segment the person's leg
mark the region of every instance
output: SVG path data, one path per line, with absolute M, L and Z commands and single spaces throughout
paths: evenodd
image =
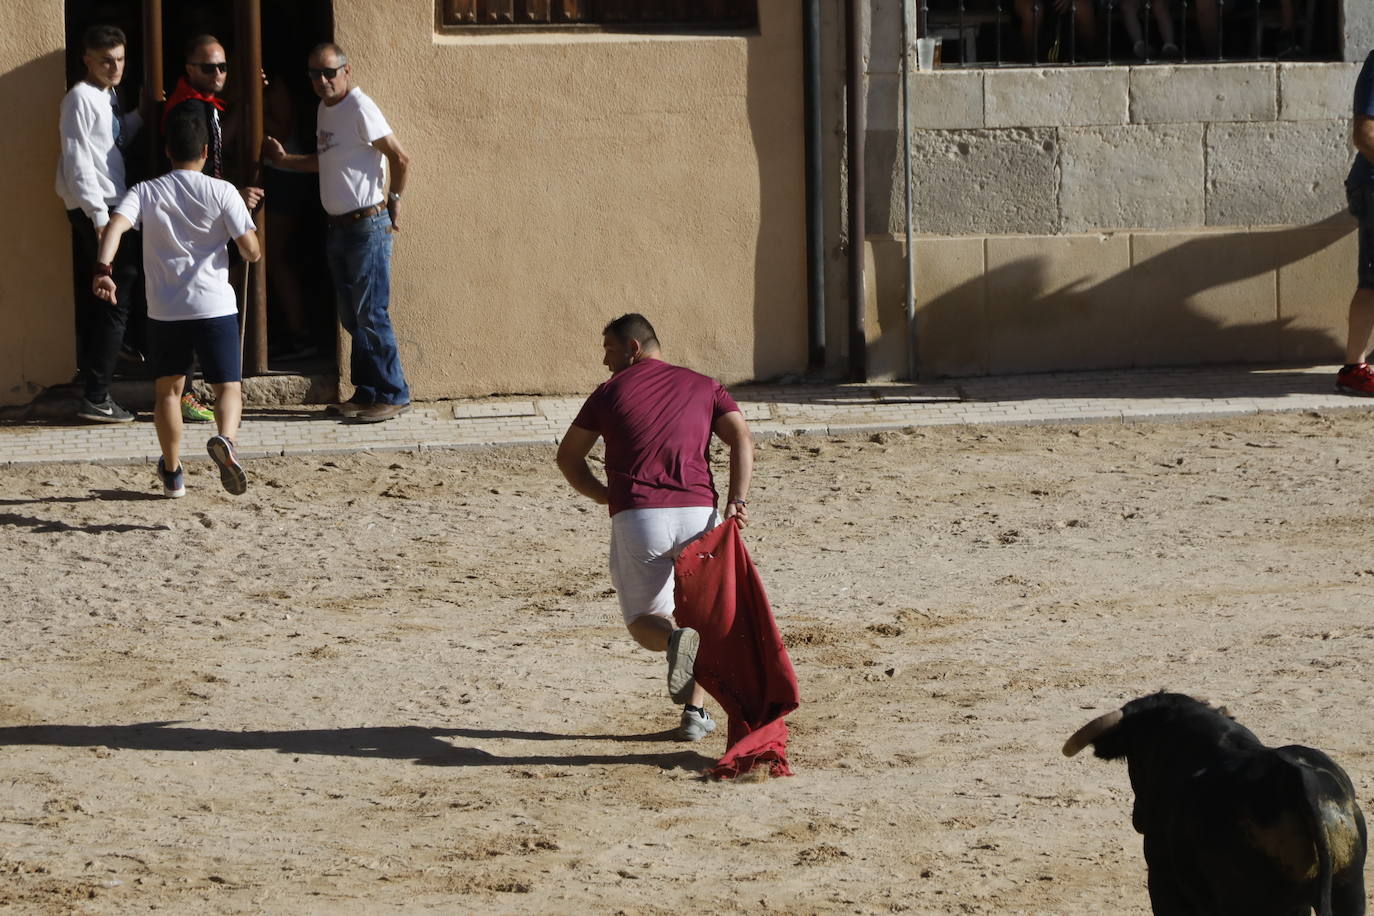
M 97 298 L 91 290 L 92 269 L 96 261 L 97 243 L 94 225 L 84 212 L 78 209 L 67 212 L 73 231 L 73 277 L 76 308 L 77 364 L 85 399 L 92 405 L 100 406 L 109 401 L 109 388 L 122 344 L 128 313 L 127 299 L 132 293 L 132 284 L 137 275 L 127 255 L 115 259 L 113 279 L 116 283 L 118 302 L 113 305 Z M 89 418 L 110 421 L 129 421 L 133 417 L 120 408 L 108 415 L 98 414 Z M 121 244 L 121 251 L 130 244 L 127 240 Z
M 1171 12 L 1167 0 L 1154 0 L 1152 9 L 1154 17 L 1159 29 L 1159 36 L 1164 48 L 1177 48 L 1176 36 Z
M 1369 350 L 1369 342 L 1374 329 L 1374 289 L 1366 288 L 1358 288 L 1352 297 L 1349 309 L 1347 341 L 1345 351 L 1345 364 L 1352 365 L 1364 363 Z
M 1097 46 L 1097 37 L 1095 5 L 1096 0 L 1076 0 L 1074 8 L 1074 20 L 1076 24 L 1073 49 L 1076 59 L 1090 59 L 1095 55 Z
M 1208 56 L 1215 57 L 1219 54 L 1219 30 L 1217 0 L 1196 0 L 1194 7 L 1197 25 L 1203 41 L 1204 48 Z
M 242 394 L 237 315 L 227 315 L 195 321 L 195 348 L 206 379 L 211 385 L 216 397 L 216 418 L 218 433 L 207 441 L 207 452 L 218 467 L 223 487 L 233 495 L 241 495 L 247 490 L 247 476 L 236 455 L 236 439 L 242 412 Z
M 331 226 L 327 231 L 325 248 L 327 265 L 333 283 L 337 316 L 342 327 L 352 341 L 348 381 L 356 388 L 350 400 L 353 405 L 370 406 L 375 402 L 375 389 L 368 375 L 368 365 L 359 348 L 354 300 L 357 247 L 356 235 L 350 226 Z
M 371 224 L 363 236 L 355 284 L 354 313 L 357 328 L 354 338 L 354 353 L 361 352 L 368 365 L 368 373 L 374 386 L 376 403 L 388 405 L 409 404 L 410 394 L 400 363 L 398 345 L 389 315 L 389 299 L 391 279 L 392 236 L 389 230 L 389 216 L 385 213 L 362 222 Z
M 1014 7 L 1019 20 L 1021 37 L 1023 45 L 1023 53 L 1027 62 L 1036 60 L 1038 56 L 1038 50 L 1037 45 L 1042 13 L 1042 8 L 1039 0 L 1014 0 Z
M 1352 212 L 1359 220 L 1357 235 L 1357 287 L 1350 302 L 1347 321 L 1347 336 L 1344 356 L 1345 364 L 1336 376 L 1337 391 L 1364 396 L 1374 396 L 1374 371 L 1366 362 L 1371 334 L 1374 330 L 1374 188 L 1363 184 L 1346 189 Z
M 159 376 L 155 382 L 154 422 L 165 469 L 174 473 L 180 466 L 180 452 L 182 437 L 182 422 L 180 410 L 180 393 L 184 379 L 179 375 Z
M 691 676 L 699 637 L 691 628 L 679 628 L 673 616 L 673 585 L 674 561 L 683 548 L 717 523 L 719 518 L 712 507 L 623 511 L 613 516 L 610 555 L 612 583 L 616 590 L 627 629 L 636 642 L 651 651 L 667 653 L 669 663 L 669 690 L 675 701 L 700 707 L 706 694 Z

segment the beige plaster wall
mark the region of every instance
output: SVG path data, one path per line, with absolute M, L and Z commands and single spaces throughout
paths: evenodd
M 7 216 L 0 253 L 0 319 L 7 332 L 0 336 L 0 405 L 27 402 L 45 385 L 67 381 L 75 370 L 70 263 L 70 236 L 61 202 L 52 188 L 58 152 L 57 107 L 65 88 L 63 53 L 63 4 L 45 0 L 8 0 L 0 6 L 0 110 L 5 114 L 5 128 L 0 134 L 0 199 L 5 201 Z
M 641 310 L 658 326 L 669 358 L 731 382 L 777 375 L 806 364 L 800 5 L 784 0 L 760 0 L 760 34 L 748 36 L 435 36 L 431 0 L 389 4 L 337 1 L 335 38 L 350 54 L 356 82 L 377 101 L 413 160 L 394 261 L 393 316 L 416 398 L 506 392 L 577 392 L 602 381 L 600 329 L 610 317 Z

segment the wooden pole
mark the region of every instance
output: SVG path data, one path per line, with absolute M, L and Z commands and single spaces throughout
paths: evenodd
M 165 100 L 165 91 L 163 61 L 163 37 L 161 0 L 142 0 L 143 37 L 143 71 L 144 82 L 142 115 L 147 139 L 148 177 L 157 176 L 160 170 L 160 155 L 162 147 L 160 125 L 160 103 Z
M 240 104 L 244 104 L 241 161 L 250 165 L 245 170 L 245 177 L 250 183 L 260 186 L 261 176 L 260 153 L 264 132 L 263 58 L 262 49 L 261 0 L 239 0 L 239 55 L 242 60 Z M 271 202 L 265 200 L 256 215 L 257 233 L 263 257 L 257 264 L 251 266 L 245 304 L 248 339 L 245 356 L 244 375 L 262 375 L 268 372 L 266 223 L 266 214 Z

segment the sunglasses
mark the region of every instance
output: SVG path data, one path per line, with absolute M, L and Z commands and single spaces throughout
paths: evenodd
M 227 73 L 228 67 L 227 62 L 219 62 L 217 63 L 200 63 L 196 65 L 201 73 L 208 76 L 213 75 L 217 72 L 222 74 Z
M 344 68 L 340 67 L 328 67 L 324 68 L 307 68 L 308 77 L 312 80 L 322 77 L 327 80 L 332 80 Z

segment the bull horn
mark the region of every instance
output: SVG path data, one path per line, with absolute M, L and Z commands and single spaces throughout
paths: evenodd
M 1123 711 L 1118 709 L 1095 718 L 1072 735 L 1063 746 L 1063 754 L 1069 757 L 1073 756 L 1119 725 L 1123 718 Z

